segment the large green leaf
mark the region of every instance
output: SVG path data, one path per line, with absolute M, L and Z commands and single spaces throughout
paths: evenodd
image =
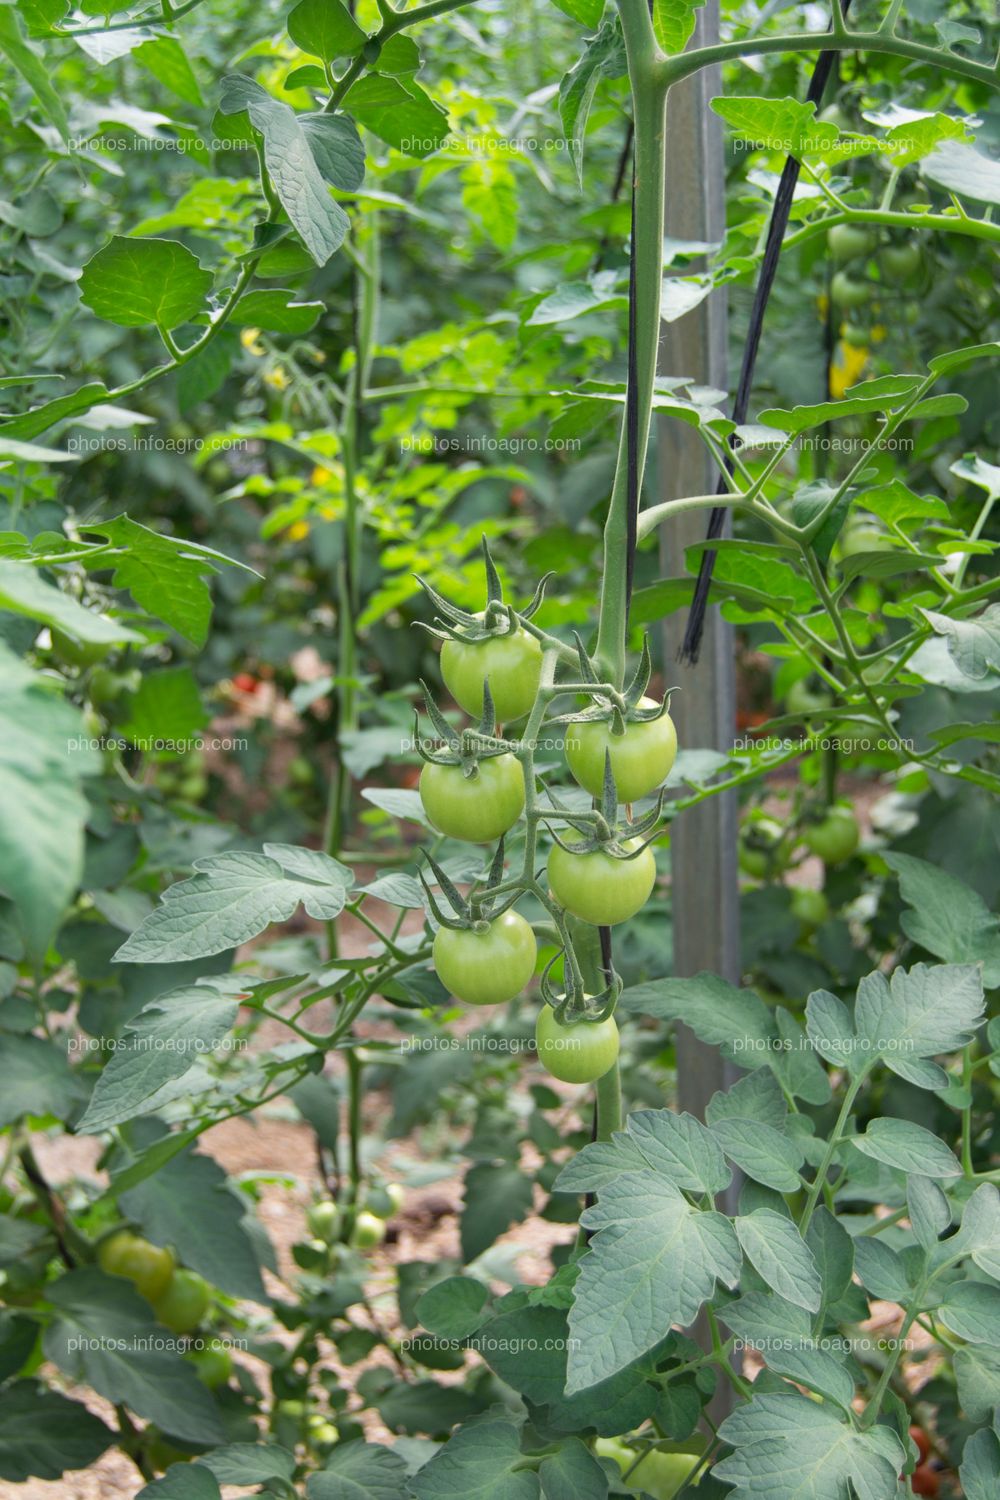
M 985 1428 L 969 1436 L 964 1448 L 959 1473 L 966 1500 L 994 1500 L 1000 1492 L 1000 1439 L 995 1432 Z
M 710 100 L 712 110 L 723 118 L 744 141 L 799 158 L 822 154 L 838 140 L 839 132 L 836 124 L 816 120 L 816 104 L 801 102 L 792 98 L 774 99 L 752 97 L 722 96 Z
M 879 1424 L 863 1432 L 826 1406 L 792 1393 L 756 1396 L 726 1419 L 719 1431 L 721 1440 L 733 1446 L 735 1452 L 713 1468 L 713 1474 L 735 1486 L 735 1494 L 755 1496 L 763 1500 L 894 1500 L 898 1493 L 897 1478 L 905 1462 L 904 1450 L 892 1429 Z
M 100 749 L 85 738 L 81 714 L 59 697 L 0 643 L 0 889 L 14 904 L 28 954 L 38 964 L 81 880 L 84 848 L 83 830 L 89 814 L 81 779 L 101 771 Z
M 60 1480 L 65 1470 L 84 1470 L 96 1461 L 113 1440 L 114 1435 L 106 1424 L 80 1403 L 26 1380 L 5 1387 L 0 1402 L 0 1478 L 20 1485 L 31 1478 Z
M 907 936 L 937 957 L 949 962 L 982 961 L 985 988 L 1000 986 L 1000 919 L 990 911 L 980 895 L 956 876 L 938 866 L 910 855 L 888 852 L 884 856 L 886 863 L 898 874 L 901 893 L 909 908 L 900 920 Z
M 772 1014 L 752 990 L 741 989 L 710 973 L 702 973 L 692 978 L 655 980 L 626 990 L 621 999 L 622 1007 L 635 1014 L 645 1014 L 660 1019 L 678 1020 L 689 1026 L 703 1042 L 719 1048 L 723 1055 L 749 1069 L 764 1067 L 779 1042 Z
M 62 630 L 76 640 L 108 645 L 138 643 L 144 638 L 123 624 L 82 606 L 70 595 L 42 578 L 33 564 L 24 561 L 2 558 L 0 562 L 0 611 L 7 610 Z
M 770 1209 L 761 1209 L 736 1218 L 734 1224 L 736 1234 L 744 1253 L 767 1284 L 785 1300 L 814 1312 L 819 1309 L 822 1299 L 822 1283 L 813 1256 L 794 1223 L 782 1214 Z
M 683 51 L 694 32 L 696 24 L 696 12 L 704 4 L 704 0 L 653 0 L 652 11 L 653 26 L 657 41 L 667 54 L 675 54 Z
M 84 265 L 80 283 L 82 301 L 100 317 L 125 327 L 137 327 L 151 324 L 170 330 L 190 320 L 203 309 L 213 281 L 212 273 L 201 266 L 196 256 L 176 240 L 151 238 L 147 239 L 115 236 Z
M 413 157 L 423 158 L 433 154 L 445 140 L 449 132 L 448 115 L 419 85 L 409 80 L 405 83 L 397 78 L 369 74 L 353 85 L 344 99 L 344 109 L 362 125 L 388 144 Z
M 712 1127 L 712 1133 L 726 1156 L 751 1178 L 782 1193 L 795 1192 L 801 1188 L 800 1170 L 804 1155 L 801 1144 L 772 1126 L 759 1121 L 730 1116 L 719 1120 Z
M 610 1378 L 666 1337 L 673 1325 L 689 1325 L 718 1282 L 731 1287 L 738 1280 L 740 1260 L 738 1243 L 730 1221 L 718 1213 L 694 1209 L 671 1181 L 649 1170 L 625 1173 L 601 1191 L 596 1205 L 585 1210 L 580 1222 L 595 1234 L 581 1263 L 570 1320 L 571 1345 L 568 1363 L 567 1392 L 571 1394 Z
M 51 1115 L 65 1121 L 85 1096 L 85 1091 L 73 1072 L 62 1047 L 55 1042 L 32 1035 L 0 1034 L 0 1075 L 5 1080 L 0 1096 L 0 1129 L 12 1124 L 23 1117 Z
M 154 1109 L 153 1096 L 168 1083 L 185 1075 L 200 1058 L 210 1054 L 228 1033 L 238 1013 L 238 1002 L 209 985 L 195 985 L 170 991 L 147 1006 L 127 1024 L 123 1039 L 99 1076 L 86 1113 L 77 1128 L 83 1133 L 97 1133 Z
M 182 1261 L 231 1296 L 265 1303 L 267 1298 L 251 1236 L 246 1227 L 247 1205 L 230 1185 L 223 1169 L 209 1157 L 185 1151 L 137 1186 L 120 1195 L 121 1206 L 156 1243 L 174 1245 Z
M 287 25 L 290 37 L 304 52 L 328 62 L 360 52 L 367 39 L 367 34 L 358 26 L 350 12 L 339 0 L 300 0 L 288 14 Z
M 460 1428 L 445 1445 L 408 1483 L 415 1500 L 538 1500 L 540 1493 L 538 1476 L 524 1467 L 517 1427 L 498 1419 Z
M 301 901 L 309 915 L 324 921 L 333 920 L 342 911 L 354 877 L 344 866 L 318 852 L 287 845 L 265 844 L 263 854 L 235 850 L 195 861 L 196 875 L 167 889 L 159 905 L 114 955 L 118 961 L 138 963 L 169 962 L 212 955 L 235 947 L 262 932 L 270 923 L 288 921 Z
M 976 618 L 958 620 L 927 609 L 920 610 L 936 633 L 946 637 L 949 652 L 960 672 L 967 678 L 978 681 L 990 675 L 1000 675 L 1000 604 L 991 604 Z
M 336 1446 L 323 1471 L 311 1474 L 306 1489 L 307 1500 L 403 1500 L 412 1493 L 407 1484 L 405 1463 L 402 1457 L 385 1446 L 367 1443 L 360 1439 Z
M 940 1087 L 940 1068 L 921 1066 L 921 1060 L 956 1051 L 971 1041 L 983 1018 L 982 968 L 974 964 L 928 966 L 918 963 L 909 970 L 895 969 L 889 981 L 879 971 L 869 975 L 858 986 L 855 1010 L 855 1028 L 865 1063 L 878 1059 L 896 1073 L 921 1087 Z
M 219 110 L 226 115 L 246 114 L 253 128 L 263 136 L 265 165 L 272 184 L 289 219 L 317 264 L 324 265 L 343 242 L 349 227 L 347 215 L 333 198 L 302 125 L 292 109 L 274 98 L 258 84 L 243 75 L 231 74 L 222 79 Z
M 878 1117 L 870 1122 L 864 1134 L 852 1137 L 851 1144 L 868 1156 L 907 1173 L 915 1173 L 934 1179 L 962 1176 L 962 1165 L 946 1143 L 926 1128 L 907 1120 Z
M 14 8 L 8 3 L 0 6 L 0 50 L 29 86 L 44 115 L 56 128 L 65 143 L 70 140 L 70 128 L 63 100 L 53 81 L 50 68 L 36 50 L 23 38 Z
M 45 1354 L 72 1380 L 85 1382 L 109 1401 L 122 1403 L 177 1437 L 208 1444 L 222 1440 L 223 1432 L 213 1399 L 188 1362 L 167 1347 L 149 1306 L 128 1281 L 92 1268 L 71 1271 L 47 1287 L 47 1298 L 56 1312 L 44 1335 Z
M 205 579 L 216 575 L 223 566 L 247 568 L 244 564 L 202 544 L 151 530 L 123 514 L 108 521 L 86 526 L 86 533 L 99 535 L 122 553 L 114 561 L 114 586 L 128 590 L 139 605 L 197 645 L 202 645 L 207 637 L 212 605 L 211 594 Z M 95 561 L 95 566 L 108 567 L 108 558 Z

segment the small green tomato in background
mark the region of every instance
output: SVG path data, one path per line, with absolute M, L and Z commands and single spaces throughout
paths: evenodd
M 129 1279 L 140 1293 L 149 1301 L 155 1303 L 166 1293 L 174 1275 L 175 1260 L 171 1250 L 157 1246 L 127 1230 L 121 1230 L 102 1242 L 97 1253 L 98 1265 L 107 1273 Z
M 565 910 L 584 921 L 596 926 L 611 926 L 628 920 L 646 904 L 655 884 L 656 876 L 655 858 L 650 847 L 642 848 L 639 840 L 631 840 L 624 847 L 642 851 L 629 859 L 617 858 L 600 848 L 580 854 L 553 844 L 547 863 L 548 884 L 553 896 Z M 579 837 L 568 835 L 565 842 L 579 842 Z
M 309 1206 L 306 1215 L 308 1227 L 315 1237 L 327 1244 L 335 1242 L 338 1237 L 341 1221 L 340 1211 L 337 1204 L 331 1200 L 323 1200 Z
M 740 867 L 744 873 L 758 880 L 771 879 L 787 865 L 787 858 L 781 846 L 784 832 L 782 825 L 772 818 L 766 816 L 748 820 L 740 830 L 738 857 Z
M 367 1250 L 377 1248 L 385 1238 L 385 1225 L 382 1219 L 367 1210 L 362 1210 L 357 1214 L 351 1236 L 351 1242 L 354 1247 L 361 1250 Z
M 552 1076 L 564 1082 L 580 1084 L 596 1081 L 611 1069 L 618 1057 L 620 1042 L 618 1027 L 612 1016 L 600 1021 L 579 1021 L 561 1025 L 550 1006 L 546 1004 L 539 1011 L 536 1026 L 536 1047 L 539 1059 Z
M 870 255 L 875 246 L 875 235 L 863 227 L 845 223 L 832 226 L 828 233 L 828 243 L 831 255 L 835 261 L 844 262 Z
M 154 1304 L 154 1311 L 159 1322 L 165 1327 L 178 1334 L 189 1333 L 198 1327 L 211 1305 L 213 1294 L 208 1283 L 195 1272 L 182 1268 L 176 1270 L 164 1294 Z
M 113 643 L 78 640 L 57 628 L 52 628 L 51 633 L 51 643 L 53 652 L 61 662 L 67 665 L 82 668 L 93 666 L 105 659 L 115 648 Z
M 204 1347 L 191 1350 L 183 1356 L 192 1363 L 199 1378 L 209 1389 L 216 1389 L 227 1383 L 232 1374 L 233 1364 L 229 1349 L 219 1339 L 211 1339 Z
M 433 961 L 439 979 L 455 998 L 472 1005 L 489 1005 L 505 1003 L 520 993 L 530 981 L 534 973 L 537 956 L 536 940 L 529 923 L 515 911 L 509 910 L 490 921 L 484 930 L 439 928 L 433 943 Z
M 911 239 L 900 243 L 892 243 L 884 247 L 880 253 L 880 262 L 887 278 L 906 283 L 915 279 L 921 269 L 922 257 L 919 246 L 915 240 Z
M 798 679 L 789 688 L 785 696 L 786 711 L 791 714 L 804 714 L 830 707 L 832 700 L 830 693 L 811 688 L 806 679 Z
M 802 839 L 808 849 L 822 859 L 825 864 L 839 864 L 850 858 L 857 849 L 860 839 L 859 827 L 851 809 L 845 806 L 836 805 L 829 808 L 821 821 L 806 823 L 802 830 Z
M 835 305 L 842 308 L 859 308 L 868 304 L 871 297 L 870 287 L 863 281 L 856 280 L 845 271 L 838 271 L 833 278 L 830 291 L 831 297 Z
M 669 1453 L 652 1450 L 635 1463 L 639 1451 L 616 1439 L 596 1439 L 593 1449 L 598 1456 L 614 1459 L 623 1474 L 628 1474 L 627 1485 L 638 1493 L 644 1492 L 657 1500 L 672 1500 L 679 1493 L 686 1478 L 694 1467 L 699 1455 L 694 1452 Z
M 474 774 L 466 778 L 461 766 L 428 762 L 422 769 L 419 782 L 419 792 L 425 812 L 437 831 L 447 836 L 475 843 L 490 842 L 504 834 L 516 823 L 524 808 L 525 792 L 523 771 L 520 762 L 511 754 L 506 753 L 480 761 Z
M 483 713 L 484 683 L 487 677 L 498 721 L 518 720 L 529 713 L 537 696 L 542 660 L 542 644 L 532 635 L 520 627 L 510 634 L 493 636 L 483 641 L 448 639 L 441 648 L 441 667 L 443 680 L 458 705 L 475 719 Z
M 397 1182 L 383 1185 L 379 1184 L 366 1189 L 364 1200 L 365 1209 L 379 1219 L 385 1221 L 390 1219 L 401 1209 L 404 1199 L 403 1189 Z
M 603 792 L 606 752 L 610 751 L 611 764 L 619 799 L 625 803 L 633 802 L 658 788 L 665 780 L 674 763 L 677 751 L 676 730 L 668 711 L 664 710 L 658 718 L 646 721 L 626 722 L 625 735 L 613 736 L 610 723 L 599 721 L 576 722 L 566 726 L 565 748 L 568 765 L 576 781 L 596 798 Z M 646 711 L 658 707 L 654 699 L 643 697 L 638 706 Z
M 811 932 L 827 921 L 830 915 L 829 905 L 823 892 L 809 887 L 794 887 L 791 894 L 791 908 L 793 915 L 797 918 L 805 932 Z

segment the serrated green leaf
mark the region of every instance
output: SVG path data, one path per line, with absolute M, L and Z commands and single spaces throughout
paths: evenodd
M 696 11 L 702 7 L 704 0 L 653 0 L 652 17 L 655 36 L 664 52 L 670 55 L 682 52 L 693 34 L 696 26 Z
M 347 7 L 338 0 L 300 0 L 288 14 L 287 26 L 290 37 L 303 52 L 329 62 L 341 57 L 354 56 L 363 49 L 368 36 L 356 23 Z
M 896 1500 L 897 1477 L 905 1462 L 904 1450 L 891 1428 L 879 1424 L 863 1432 L 828 1408 L 795 1393 L 756 1396 L 726 1419 L 718 1431 L 722 1441 L 731 1444 L 736 1452 L 714 1467 L 713 1474 L 735 1486 L 736 1494 L 754 1496 L 764 1500 Z
M 44 1335 L 45 1355 L 71 1379 L 86 1383 L 109 1401 L 122 1403 L 179 1438 L 210 1444 L 222 1441 L 223 1432 L 213 1398 L 199 1380 L 192 1365 L 165 1347 L 149 1306 L 126 1280 L 89 1268 L 69 1272 L 47 1287 L 47 1298 L 56 1312 Z
M 960 1404 L 967 1419 L 972 1422 L 987 1422 L 991 1420 L 994 1408 L 1000 1405 L 1000 1350 L 984 1346 L 966 1345 L 955 1352 L 953 1359 L 954 1370 Z
M 22 1380 L 5 1387 L 0 1408 L 0 1478 L 20 1485 L 29 1479 L 60 1480 L 65 1470 L 82 1470 L 95 1462 L 115 1438 L 110 1429 L 81 1403 L 74 1401 L 33 1381 Z
M 517 1428 L 505 1421 L 482 1421 L 473 1426 L 460 1428 L 438 1452 L 409 1480 L 409 1487 L 416 1500 L 539 1500 L 539 1482 L 534 1472 L 524 1468 Z
M 448 116 L 420 86 L 411 80 L 403 83 L 398 78 L 369 74 L 353 85 L 344 99 L 344 110 L 381 140 L 411 156 L 421 159 L 431 155 L 439 148 L 449 134 Z
M 407 1484 L 405 1462 L 399 1454 L 384 1446 L 357 1439 L 344 1444 L 338 1444 L 327 1461 L 324 1469 L 311 1475 L 307 1481 L 306 1492 L 308 1500 L 403 1500 L 412 1493 Z
M 203 268 L 194 254 L 176 240 L 115 236 L 85 264 L 80 280 L 81 300 L 99 316 L 120 326 L 133 327 L 155 325 L 171 330 L 190 320 L 203 309 L 213 281 L 211 272 Z
M 838 141 L 839 131 L 835 124 L 816 119 L 816 105 L 811 102 L 801 102 L 793 98 L 775 99 L 729 96 L 712 98 L 710 108 L 727 122 L 740 138 L 756 145 L 764 145 L 767 150 L 793 156 L 797 159 L 823 154 Z
M 727 1117 L 712 1126 L 712 1133 L 727 1157 L 754 1180 L 783 1193 L 796 1192 L 802 1186 L 799 1171 L 803 1161 L 803 1150 L 791 1138 L 762 1121 Z
M 982 970 L 975 964 L 929 966 L 919 963 L 907 971 L 897 967 L 889 981 L 877 971 L 859 982 L 855 1007 L 855 1027 L 865 1062 L 879 1060 L 893 1071 L 922 1087 L 938 1087 L 919 1066 L 920 1060 L 959 1050 L 972 1039 L 983 1018 Z
M 917 1173 L 934 1179 L 962 1176 L 961 1164 L 948 1146 L 930 1131 L 908 1120 L 878 1117 L 870 1122 L 864 1134 L 851 1137 L 851 1144 L 868 1156 L 907 1173 Z
M 966 1500 L 993 1500 L 1000 1491 L 1000 1439 L 994 1431 L 983 1429 L 969 1436 L 964 1448 L 959 1474 Z
M 597 1204 L 585 1210 L 580 1222 L 595 1234 L 582 1260 L 569 1322 L 572 1340 L 568 1362 L 567 1393 L 582 1391 L 614 1375 L 665 1338 L 673 1324 L 688 1325 L 718 1281 L 732 1287 L 739 1275 L 739 1250 L 731 1222 L 718 1213 L 695 1210 L 672 1183 L 649 1171 L 624 1173 L 600 1193 Z
M 735 1231 L 743 1251 L 766 1283 L 784 1299 L 813 1312 L 819 1309 L 822 1299 L 822 1286 L 819 1273 L 811 1252 L 794 1224 L 781 1214 L 769 1209 L 757 1209 L 751 1214 L 737 1217 L 734 1221 Z
M 971 1344 L 987 1343 L 1000 1348 L 1000 1287 L 970 1281 L 958 1283 L 949 1287 L 936 1315 L 952 1332 Z
M 730 1183 L 732 1175 L 726 1165 L 714 1134 L 688 1113 L 676 1114 L 669 1110 L 640 1110 L 629 1114 L 626 1123 L 627 1138 L 637 1147 L 641 1165 L 647 1165 L 685 1191 L 713 1195 L 724 1190 Z
M 273 922 L 288 921 L 301 901 L 309 915 L 321 921 L 333 920 L 343 909 L 353 878 L 339 863 L 317 852 L 267 843 L 262 854 L 237 850 L 194 861 L 196 875 L 167 889 L 159 905 L 115 954 L 115 961 L 141 963 L 170 962 L 221 953 L 251 939 Z

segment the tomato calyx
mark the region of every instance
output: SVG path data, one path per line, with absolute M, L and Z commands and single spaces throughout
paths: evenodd
M 436 706 L 426 683 L 421 681 L 426 711 L 437 736 L 437 743 L 443 745 L 444 749 L 430 749 L 420 736 L 419 717 L 415 711 L 414 743 L 418 752 L 425 764 L 460 766 L 468 779 L 476 776 L 480 760 L 516 753 L 516 745 L 496 735 L 496 715 L 488 678 L 483 683 L 483 712 L 477 728 L 456 731 Z
M 478 643 L 515 633 L 540 609 L 548 582 L 555 575 L 551 571 L 545 574 L 538 584 L 530 602 L 524 609 L 517 611 L 504 600 L 502 581 L 490 554 L 487 538 L 483 534 L 482 547 L 487 589 L 486 609 L 478 613 L 467 611 L 452 603 L 419 574 L 414 576 L 437 611 L 433 625 L 417 622 L 430 634 L 442 641 L 455 640 L 465 643 Z
M 652 662 L 649 650 L 648 639 L 644 637 L 640 659 L 632 679 L 621 692 L 611 695 L 595 673 L 593 664 L 578 633 L 574 632 L 580 671 L 579 690 L 593 697 L 593 707 L 582 711 L 578 710 L 552 719 L 552 723 L 575 724 L 599 722 L 608 724 L 612 736 L 619 739 L 625 736 L 628 724 L 655 722 L 669 712 L 671 687 L 660 702 L 647 698 L 646 693 L 652 673 Z
M 421 852 L 452 912 L 451 916 L 444 912 L 422 869 L 417 872 L 426 896 L 430 912 L 439 926 L 452 930 L 472 930 L 482 934 L 488 932 L 493 920 L 511 908 L 520 896 L 521 891 L 515 891 L 503 900 L 492 894 L 502 881 L 505 867 L 504 839 L 501 835 L 486 875 L 473 881 L 468 897 L 463 897 L 454 883 L 431 853 L 425 850 Z

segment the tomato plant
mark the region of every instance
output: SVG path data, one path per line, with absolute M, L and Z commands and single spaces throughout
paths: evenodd
M 297 1500 L 353 1493 L 405 1500 L 652 1496 L 980 1500 L 1000 1494 L 997 1138 L 1000 790 L 997 536 L 996 27 L 973 5 L 700 5 L 685 0 L 295 0 L 268 6 L 15 0 L 0 7 L 4 169 L 0 231 L 0 1485 L 215 1500 L 230 1486 Z

